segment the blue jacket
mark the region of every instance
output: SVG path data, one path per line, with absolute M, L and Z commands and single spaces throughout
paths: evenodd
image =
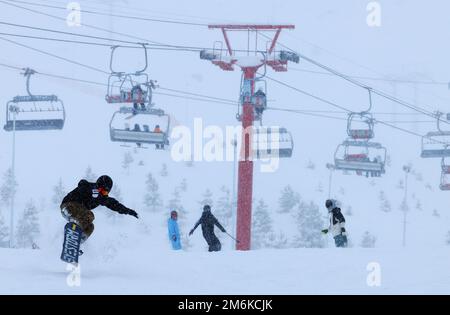
M 172 245 L 172 248 L 175 250 L 179 250 L 181 249 L 181 245 L 180 234 L 178 225 L 177 221 L 171 218 L 169 218 L 168 221 L 168 233 L 169 239 Z

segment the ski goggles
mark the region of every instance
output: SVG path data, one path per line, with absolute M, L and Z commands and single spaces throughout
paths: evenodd
M 107 195 L 108 197 L 109 191 L 105 189 L 100 187 L 101 188 L 98 188 L 99 195 L 100 193 L 101 195 L 106 197 Z

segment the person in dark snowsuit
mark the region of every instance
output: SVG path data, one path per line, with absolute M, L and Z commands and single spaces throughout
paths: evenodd
M 348 242 L 345 227 L 345 219 L 339 207 L 337 207 L 337 201 L 329 199 L 327 200 L 325 205 L 330 215 L 330 223 L 327 229 L 322 230 L 322 233 L 327 234 L 330 230 L 334 238 L 336 247 L 347 247 Z
M 79 182 L 77 188 L 76 188 L 65 196 L 60 206 L 62 216 L 69 222 L 73 222 L 79 225 L 83 232 L 81 242 L 85 242 L 94 231 L 94 226 L 93 222 L 95 217 L 91 210 L 101 205 L 106 207 L 121 214 L 127 214 L 138 218 L 138 214 L 133 210 L 126 207 L 113 198 L 108 196 L 113 184 L 112 179 L 107 174 L 99 177 L 96 183 L 91 183 L 84 179 Z
M 208 205 L 204 205 L 203 212 L 201 217 L 190 232 L 188 236 L 191 236 L 199 225 L 201 224 L 203 236 L 209 246 L 209 252 L 217 251 L 221 251 L 221 244 L 214 232 L 214 225 L 216 225 L 222 232 L 226 233 L 226 231 L 216 218 L 211 212 L 211 207 Z
M 266 95 L 260 87 L 254 94 L 255 98 L 259 100 L 260 101 L 256 104 L 255 105 L 255 111 L 257 116 L 260 117 L 264 113 L 262 112 L 266 109 L 267 105 Z

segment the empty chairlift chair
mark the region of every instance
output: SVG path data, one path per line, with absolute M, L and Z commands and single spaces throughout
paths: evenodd
M 55 95 L 33 95 L 30 91 L 30 76 L 36 73 L 33 69 L 26 68 L 24 74 L 27 79 L 26 84 L 28 95 L 24 96 L 17 96 L 7 103 L 6 112 L 6 123 L 4 126 L 4 131 L 32 131 L 55 130 L 59 130 L 63 129 L 65 121 L 65 111 L 63 102 Z
M 274 127 L 253 127 L 253 143 L 252 147 L 254 159 L 285 158 L 291 158 L 293 151 L 293 145 L 294 147 L 292 136 L 290 132 L 288 132 L 286 128 Z
M 441 130 L 440 125 L 442 113 L 438 112 L 436 113 L 437 123 L 437 127 L 438 131 L 433 131 L 428 133 L 422 137 L 421 152 L 421 158 L 437 158 L 450 157 L 450 147 L 446 144 L 450 143 L 450 131 L 445 131 Z

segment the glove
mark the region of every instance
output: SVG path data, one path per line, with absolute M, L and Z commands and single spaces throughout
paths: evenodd
M 341 234 L 345 236 L 346 235 L 346 231 L 344 227 L 342 227 L 341 230 Z
M 191 236 L 194 232 L 194 230 L 192 230 L 189 232 L 189 236 Z
M 222 233 L 226 233 L 226 230 L 224 229 L 220 231 L 224 232 Z
M 173 235 L 172 237 L 173 241 L 176 241 L 177 239 L 176 235 Z
M 328 233 L 328 229 L 324 229 L 320 231 L 324 234 L 327 234 Z
M 129 209 L 127 213 L 129 215 L 133 216 L 137 219 L 139 219 L 138 213 L 135 211 L 131 209 Z

